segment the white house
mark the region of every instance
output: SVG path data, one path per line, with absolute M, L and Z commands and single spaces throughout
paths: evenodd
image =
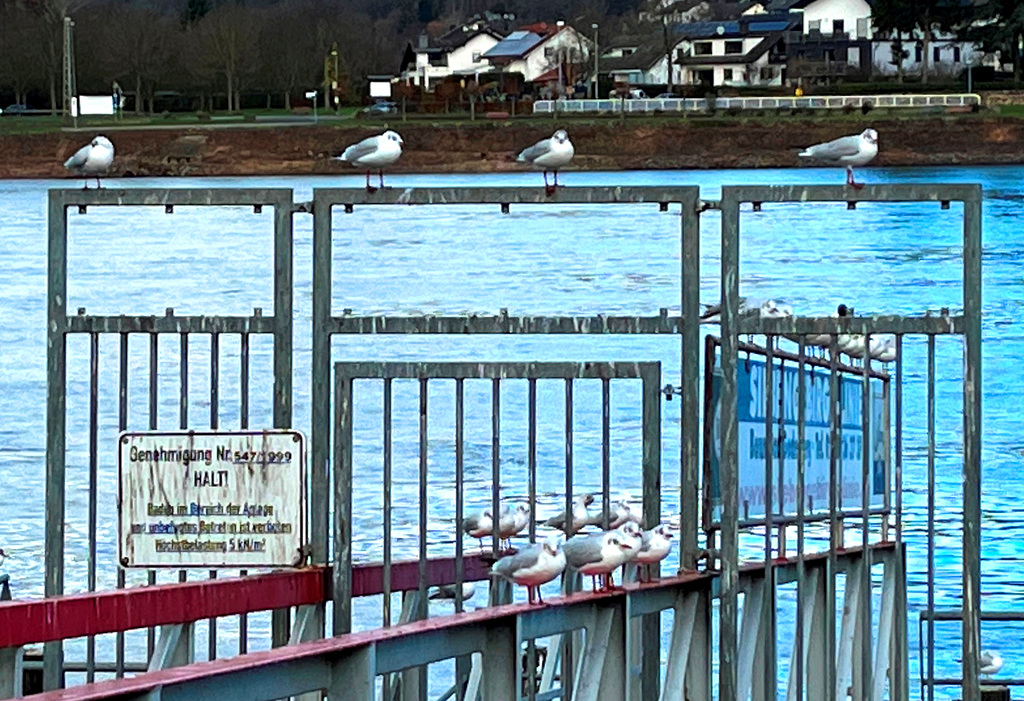
M 623 82 L 632 85 L 668 84 L 668 53 L 662 49 L 660 38 L 644 38 L 633 36 L 624 36 L 613 40 L 602 52 L 600 59 L 600 70 L 602 74 L 609 75 L 614 82 Z M 681 73 L 679 66 L 674 65 L 673 83 L 678 84 Z
M 680 68 L 680 82 L 684 84 L 707 84 L 713 86 L 777 86 L 783 84 L 785 61 L 783 40 L 786 32 L 796 29 L 796 21 L 785 17 L 746 15 L 737 21 L 692 23 L 678 28 L 681 37 L 675 52 L 675 62 Z
M 555 25 L 540 23 L 514 31 L 480 56 L 505 73 L 521 73 L 527 82 L 544 83 L 559 83 L 566 86 L 572 85 L 580 76 L 572 74 L 582 65 L 589 62 L 592 52 L 592 42 L 573 28 L 561 22 Z
M 958 75 L 970 65 L 979 66 L 986 62 L 986 54 L 973 43 L 958 41 L 950 35 L 940 35 L 929 43 L 927 62 L 929 76 L 954 77 Z M 876 35 L 873 45 L 873 69 L 877 75 L 894 76 L 898 74 L 898 67 L 893 61 L 893 43 L 889 38 L 882 35 Z M 906 55 L 902 65 L 904 75 L 921 76 L 925 58 L 923 42 L 919 40 L 919 32 L 913 36 L 905 36 L 902 41 L 902 48 Z
M 499 43 L 503 37 L 500 32 L 485 22 L 477 21 L 457 27 L 437 38 L 431 38 L 424 34 L 420 36 L 417 45 L 413 50 L 416 59 L 403 69 L 402 78 L 429 91 L 439 82 L 452 75 L 475 76 L 492 69 L 491 63 L 482 56 Z
M 787 3 L 789 12 L 799 12 L 802 17 L 802 26 L 803 34 L 808 35 L 818 33 L 825 35 L 837 35 L 846 34 L 852 39 L 868 39 L 872 38 L 871 5 L 865 0 L 798 0 Z

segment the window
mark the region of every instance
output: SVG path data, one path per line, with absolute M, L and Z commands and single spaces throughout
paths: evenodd
M 723 81 L 729 81 L 733 80 L 733 69 L 723 69 Z
M 852 46 L 847 48 L 847 63 L 851 66 L 855 67 L 859 67 L 860 63 L 860 51 L 858 47 Z
M 760 78 L 766 81 L 770 80 L 774 77 L 773 74 L 774 72 L 772 66 L 765 66 L 760 69 Z
M 941 62 L 941 51 L 940 47 L 933 47 L 933 62 L 937 64 Z
M 712 43 L 708 41 L 709 42 L 694 42 L 693 49 L 694 55 L 700 56 L 703 55 L 712 55 Z
M 734 55 L 743 53 L 743 41 L 726 41 L 724 51 L 726 55 Z
M 918 44 L 915 48 L 915 63 L 921 63 L 923 58 L 923 54 L 922 47 Z
M 857 26 L 857 38 L 865 39 L 869 37 L 869 18 L 858 18 L 856 22 Z
M 472 55 L 472 63 L 476 63 L 480 61 L 480 52 L 473 52 Z
M 953 63 L 961 63 L 961 49 L 957 46 L 953 46 Z
M 808 33 L 820 32 L 821 28 L 821 20 L 813 20 L 808 22 Z
M 840 34 L 844 32 L 845 25 L 844 20 L 838 19 L 840 20 L 833 20 L 832 24 L 832 28 L 833 34 Z

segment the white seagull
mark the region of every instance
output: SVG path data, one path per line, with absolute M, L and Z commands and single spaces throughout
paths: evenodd
M 465 517 L 461 525 L 463 531 L 470 536 L 480 541 L 480 547 L 482 551 L 482 539 L 487 536 L 493 534 L 493 520 L 490 509 L 484 509 L 478 513 Z
M 114 146 L 105 136 L 96 136 L 88 145 L 84 146 L 64 162 L 64 168 L 86 178 L 84 189 L 88 189 L 87 183 L 90 177 L 96 177 L 97 188 L 101 188 L 99 178 L 100 174 L 106 174 L 114 159 Z
M 870 340 L 869 354 L 873 358 L 883 363 L 893 362 L 896 358 L 896 351 L 895 340 L 891 337 L 878 338 L 873 336 Z
M 594 590 L 597 591 L 596 578 L 601 575 L 604 579 L 603 590 L 612 589 L 611 573 L 627 561 L 634 546 L 633 537 L 625 536 L 620 532 L 615 530 L 601 533 L 575 536 L 562 545 L 567 564 L 583 574 L 591 577 L 594 582 Z
M 586 494 L 576 499 L 572 509 L 572 531 L 576 532 L 585 526 L 590 524 L 591 518 L 588 507 L 593 502 L 595 498 L 593 494 Z M 564 512 L 548 519 L 544 523 L 544 525 L 561 530 L 567 530 L 566 525 L 566 516 Z
M 449 584 L 447 585 L 442 585 L 436 588 L 428 595 L 428 599 L 435 600 L 454 600 L 457 589 L 455 584 Z M 463 601 L 467 600 L 473 597 L 476 591 L 474 583 L 470 582 L 463 582 L 462 587 L 462 597 Z
M 502 541 L 507 541 L 525 529 L 529 522 L 530 510 L 528 506 L 521 504 L 513 511 L 509 510 L 508 507 L 503 507 L 499 520 L 499 536 Z
M 559 129 L 551 137 L 540 141 L 519 153 L 517 161 L 529 164 L 537 168 L 543 169 L 545 186 L 546 191 L 550 194 L 558 187 L 557 178 L 557 171 L 571 161 L 574 155 L 574 148 L 565 130 Z M 547 174 L 549 170 L 554 172 L 554 181 L 553 185 L 548 184 Z
M 759 302 L 741 296 L 738 301 L 738 316 L 745 316 L 757 315 L 761 318 L 782 318 L 792 316 L 792 308 L 789 304 L 773 299 L 769 299 Z M 721 323 L 721 303 L 706 305 L 705 311 L 699 317 L 701 323 Z
M 566 556 L 553 538 L 548 538 L 542 543 L 531 545 L 514 554 L 503 557 L 492 565 L 491 575 L 502 578 L 514 583 L 527 587 L 529 603 L 534 603 L 534 591 L 539 603 L 543 603 L 539 588 L 543 584 L 549 582 L 562 573 L 566 565 Z
M 380 135 L 367 138 L 355 144 L 348 146 L 337 160 L 350 163 L 354 166 L 366 169 L 366 188 L 368 192 L 373 192 L 377 189 L 370 185 L 371 170 L 378 170 L 380 181 L 380 187 L 384 188 L 383 173 L 384 167 L 389 166 L 396 162 L 402 154 L 403 139 L 396 132 L 389 130 Z
M 846 165 L 847 177 L 846 184 L 858 189 L 862 188 L 863 184 L 854 182 L 853 167 L 860 167 L 865 165 L 876 157 L 878 150 L 878 135 L 875 130 L 868 128 L 859 135 L 842 137 L 831 141 L 810 146 L 798 154 L 801 157 L 810 158 L 832 164 Z
M 673 537 L 668 525 L 661 524 L 652 529 L 642 532 L 642 544 L 635 558 L 638 565 L 657 565 L 670 553 Z
M 997 673 L 1002 669 L 1003 661 L 999 654 L 985 650 L 980 653 L 979 660 L 979 673 L 983 676 L 989 676 Z

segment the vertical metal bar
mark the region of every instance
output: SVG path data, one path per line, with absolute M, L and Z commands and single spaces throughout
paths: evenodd
M 895 532 L 897 544 L 902 543 L 903 527 L 902 521 L 903 509 L 902 485 L 903 479 L 902 439 L 903 417 L 903 334 L 896 334 L 896 376 L 895 399 L 895 472 L 896 491 L 895 500 L 896 519 Z
M 610 408 L 610 379 L 604 376 L 601 380 L 602 386 L 602 497 L 603 501 L 602 522 L 602 527 L 607 530 L 610 525 Z
M 335 384 L 336 406 L 335 411 L 334 476 L 334 508 L 335 514 L 334 531 L 333 596 L 333 617 L 332 634 L 338 636 L 351 631 L 352 588 L 351 573 L 352 475 L 353 452 L 352 447 L 352 410 L 353 380 L 336 371 Z
M 425 378 L 420 378 L 419 383 L 419 543 L 418 588 L 419 592 L 417 618 L 422 619 L 427 618 L 427 564 L 428 550 L 427 545 L 428 525 L 428 404 L 429 380 Z
M 528 379 L 528 496 L 530 508 L 528 527 L 529 542 L 533 544 L 536 540 L 536 508 L 537 484 L 536 480 L 537 422 L 537 379 L 532 377 Z M 527 641 L 527 701 L 532 701 L 536 700 L 537 684 L 537 664 L 536 641 L 532 638 Z
M 934 658 L 935 644 L 934 633 L 935 531 L 935 510 L 936 506 L 935 493 L 936 488 L 935 477 L 935 336 L 930 334 L 927 338 L 927 434 L 928 438 L 927 453 L 927 610 L 928 614 L 927 625 L 927 685 L 928 701 L 934 701 Z
M 804 701 L 804 651 L 805 645 L 804 636 L 806 573 L 805 564 L 804 539 L 805 478 L 806 400 L 806 382 L 805 371 L 806 337 L 801 334 L 799 342 L 797 376 L 797 442 L 796 516 L 797 538 L 797 588 L 795 660 L 796 688 L 796 701 Z
M 326 219 L 327 242 L 326 261 L 321 261 L 314 255 L 314 281 L 325 282 L 326 291 L 314 284 L 313 405 L 314 416 L 321 420 L 320 428 L 313 440 L 320 438 L 326 441 L 315 457 L 325 462 L 320 466 L 314 458 L 311 472 L 313 492 L 312 501 L 313 514 L 311 540 L 313 544 L 312 560 L 315 565 L 325 563 L 330 535 L 326 512 L 319 515 L 315 509 L 329 507 L 330 487 L 327 464 L 330 435 L 330 339 L 328 334 L 325 348 L 321 347 L 322 337 L 315 332 L 321 324 L 326 324 L 325 317 L 318 317 L 316 313 L 324 308 L 316 306 L 318 301 L 325 303 L 328 318 L 330 313 L 330 207 L 325 213 L 314 208 L 314 254 L 317 250 L 317 219 Z M 274 205 L 274 395 L 273 418 L 275 428 L 292 428 L 293 372 L 293 287 L 294 252 L 293 247 L 292 194 L 290 190 Z M 286 608 L 271 611 L 272 646 L 287 645 L 290 635 L 290 611 Z M 317 609 L 316 637 L 322 636 L 324 631 L 323 608 L 321 604 Z M 326 264 L 328 276 L 315 275 Z M 322 402 L 321 411 L 317 412 L 317 399 Z M 322 382 L 322 388 L 317 388 L 317 382 Z
M 705 541 L 705 548 L 708 553 L 706 567 L 716 570 L 715 558 L 710 554 L 716 549 L 714 525 L 715 524 L 713 495 L 715 483 L 721 484 L 717 475 L 712 474 L 711 460 L 715 441 L 721 437 L 714 435 L 714 422 L 705 420 L 703 430 L 702 484 L 706 485 L 700 494 L 701 506 L 701 526 L 704 531 Z M 705 337 L 704 358 L 704 416 L 714 416 L 715 409 L 713 393 L 714 371 L 716 360 L 717 342 L 713 336 L 709 335 Z M 680 570 L 684 569 L 681 563 Z
M 776 653 L 776 611 L 772 545 L 774 498 L 773 494 L 774 488 L 773 452 L 774 444 L 774 336 L 767 334 L 765 353 L 765 428 L 764 447 L 765 451 L 764 524 L 765 529 L 764 576 L 763 580 L 764 594 L 762 614 L 763 676 L 764 699 L 772 700 L 777 698 Z
M 682 318 L 681 349 L 681 405 L 680 545 L 680 569 L 695 569 L 698 552 L 698 516 L 701 455 L 699 451 L 701 432 L 700 409 L 700 367 L 701 335 L 699 327 L 700 305 L 700 221 L 698 210 L 698 191 L 695 187 L 681 202 L 682 246 L 681 259 L 681 314 Z
M 99 382 L 99 334 L 93 331 L 90 335 L 90 397 L 89 420 L 89 476 L 88 499 L 88 537 L 89 541 L 88 564 L 88 592 L 96 591 L 97 499 L 98 465 L 98 404 Z M 92 683 L 95 679 L 95 636 L 89 636 L 87 640 L 86 661 L 86 683 Z
M 981 242 L 981 185 L 976 185 L 972 197 L 964 201 L 964 282 L 965 362 L 963 402 L 964 406 L 963 545 L 962 561 L 964 586 L 963 603 L 962 657 L 963 663 L 963 701 L 980 701 L 979 674 L 980 636 L 981 463 L 982 371 L 981 336 L 982 247 Z
M 45 560 L 44 595 L 49 597 L 63 594 L 64 573 L 65 472 L 66 400 L 67 258 L 67 211 L 60 191 L 50 190 L 48 204 L 48 253 L 47 394 Z M 44 644 L 44 689 L 49 690 L 63 687 L 63 650 L 61 640 Z
M 249 332 L 240 334 L 240 429 L 244 430 L 249 428 L 249 377 L 250 347 Z M 239 654 L 246 654 L 248 650 L 248 613 L 242 613 L 239 617 Z M 247 576 L 247 570 L 240 570 L 240 576 Z
M 491 459 L 492 457 L 491 492 L 492 538 L 492 553 L 495 558 L 500 554 L 500 540 L 499 536 L 501 516 L 499 493 L 500 485 L 500 379 L 494 378 L 491 383 L 492 405 L 491 410 L 492 424 Z M 501 587 L 492 587 L 492 591 Z M 499 601 L 492 601 L 493 604 Z
M 863 698 L 870 698 L 873 692 L 872 671 L 874 662 L 872 640 L 872 572 L 873 558 L 869 548 L 871 481 L 871 466 L 873 454 L 871 448 L 870 420 L 872 415 L 870 374 L 871 370 L 870 348 L 871 338 L 870 333 L 865 333 L 864 338 L 861 403 L 861 483 L 862 549 L 863 565 L 861 569 L 861 605 L 860 610 L 862 633 L 860 637 L 861 643 L 861 686 Z
M 785 462 L 787 434 L 785 408 L 786 399 L 789 395 L 786 386 L 786 374 L 785 359 L 780 357 L 779 368 L 779 396 L 777 402 L 777 408 L 778 412 L 776 437 L 778 469 L 777 484 L 777 497 L 780 520 L 777 533 L 777 557 L 782 558 L 787 557 L 787 526 L 785 517 L 786 511 Z
M 455 493 L 456 504 L 455 523 L 456 528 L 455 539 L 455 612 L 462 612 L 464 608 L 463 596 L 464 566 L 463 522 L 465 506 L 464 453 L 464 379 L 456 378 L 455 383 Z M 455 695 L 456 701 L 463 701 L 466 693 L 462 681 L 471 671 L 471 662 L 469 658 L 459 657 L 455 664 L 456 672 Z M 385 685 L 385 700 L 388 692 Z M 385 682 L 389 679 L 385 675 Z
M 129 338 L 127 332 L 122 332 L 120 336 L 119 355 L 119 373 L 118 377 L 119 389 L 119 405 L 118 426 L 119 432 L 127 429 L 128 417 L 128 360 Z M 116 634 L 115 645 L 115 674 L 118 679 L 123 678 L 125 663 L 125 633 L 119 630 Z M 125 587 L 125 572 L 123 568 L 117 567 L 117 589 Z
M 313 564 L 327 564 L 330 538 L 330 477 L 329 468 L 331 437 L 331 335 L 328 327 L 331 315 L 332 271 L 332 209 L 329 203 L 318 196 L 314 189 L 312 277 L 313 290 L 312 309 L 311 418 L 310 506 L 311 558 Z M 320 622 L 321 633 L 325 624 Z
M 210 429 L 217 430 L 219 426 L 219 333 L 212 333 L 211 338 L 210 363 Z M 208 659 L 212 660 L 217 658 L 217 619 L 213 617 L 208 620 Z M 218 570 L 209 570 L 209 579 L 216 579 Z
M 392 446 L 393 380 L 389 377 L 384 379 L 383 394 L 383 525 L 383 592 L 382 605 L 383 627 L 392 626 Z M 382 675 L 382 700 L 391 701 L 391 688 L 393 675 Z M 461 459 L 458 432 L 457 428 L 457 501 L 461 499 L 458 482 L 461 476 Z M 458 555 L 461 550 L 461 532 L 456 536 L 456 550 L 457 554 L 456 567 L 458 573 L 462 566 L 461 560 Z M 456 599 L 457 611 L 461 601 L 461 592 L 457 588 Z M 462 522 L 457 519 L 457 525 Z
M 155 331 L 149 334 L 149 391 L 148 398 L 149 426 L 149 430 L 158 430 L 158 394 L 159 384 L 158 379 L 159 365 L 158 361 L 159 337 Z M 155 629 L 151 626 L 147 632 L 147 660 L 152 659 L 155 646 Z M 148 570 L 147 579 L 149 585 L 156 585 L 156 574 L 155 570 Z
M 837 336 L 832 334 L 830 341 L 829 410 L 830 439 L 829 470 L 829 548 L 826 577 L 825 640 L 825 658 L 827 662 L 825 685 L 827 701 L 835 701 L 836 673 L 836 591 L 837 549 L 843 546 L 843 536 L 838 518 L 838 493 L 841 488 L 839 481 L 840 472 L 838 463 L 841 453 L 839 423 L 841 419 L 840 392 L 841 385 L 838 368 L 839 354 Z
M 721 354 L 722 384 L 720 396 L 721 412 L 721 454 L 719 479 L 723 505 L 721 549 L 719 655 L 719 701 L 738 701 L 737 652 L 738 576 L 738 458 L 737 371 L 738 337 L 735 325 L 735 318 L 739 293 L 739 202 L 731 187 L 722 187 L 721 312 L 722 349 Z
M 893 672 L 891 678 L 895 693 L 889 694 L 893 701 L 906 701 L 909 697 L 906 654 L 907 652 L 906 563 L 903 539 L 903 502 L 902 487 L 903 481 L 902 458 L 902 429 L 903 335 L 897 333 L 895 342 L 896 348 L 895 423 L 895 535 L 897 547 L 896 561 L 899 566 L 897 578 L 897 617 L 895 623 L 896 634 L 895 648 L 891 656 Z M 919 647 L 921 642 L 919 634 Z
M 661 522 L 661 405 L 662 397 L 660 389 L 661 375 L 661 363 L 654 362 L 641 364 L 640 373 L 642 384 L 642 473 L 643 495 L 642 509 L 643 527 L 647 529 L 653 528 Z M 654 613 L 642 618 L 641 649 L 641 698 L 658 699 L 660 694 L 661 613 Z M 660 572 L 660 564 L 649 566 Z M 683 625 L 678 619 L 675 625 Z
M 392 622 L 391 602 L 392 594 L 391 586 L 392 548 L 392 414 L 393 410 L 392 397 L 392 378 L 386 378 L 384 382 L 383 395 L 383 438 L 384 442 L 383 467 L 383 537 L 384 541 L 383 598 L 383 622 L 385 627 L 389 627 Z M 457 548 L 462 544 L 457 543 Z M 385 676 L 385 681 L 390 677 Z
M 574 530 L 574 522 L 572 509 L 573 495 L 573 380 L 568 377 L 565 381 L 565 508 L 565 520 L 564 527 L 566 540 L 572 537 Z M 561 663 L 561 698 L 570 699 L 573 695 L 575 668 L 574 670 L 573 634 L 561 636 L 563 643 Z M 575 584 L 574 575 L 569 574 L 568 567 L 563 576 L 566 590 L 571 591 Z
M 188 420 L 189 394 L 189 335 L 186 331 L 179 335 L 180 342 L 179 361 L 179 429 L 184 430 L 189 429 Z M 187 571 L 183 569 L 178 572 L 178 581 L 184 583 L 187 579 Z

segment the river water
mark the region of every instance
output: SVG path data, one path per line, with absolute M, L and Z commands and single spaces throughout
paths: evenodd
M 657 314 L 660 308 L 679 309 L 679 219 L 644 206 L 515 207 L 508 217 L 489 207 L 361 209 L 334 217 L 334 310 L 368 314 L 474 313 L 547 314 Z M 961 306 L 961 207 L 865 204 L 850 212 L 842 205 L 776 205 L 742 217 L 741 294 L 786 298 L 798 314 L 828 315 L 842 301 L 865 313 L 916 314 Z M 216 212 L 181 207 L 171 216 L 158 209 L 70 213 L 69 308 L 100 314 L 162 314 L 168 306 L 183 314 L 250 314 L 254 306 L 272 311 L 272 216 L 237 207 Z M 4 565 L 17 598 L 43 594 L 46 311 L 46 191 L 75 181 L 0 181 L 0 505 L 0 545 L 13 556 Z M 1019 609 L 1024 590 L 1018 570 L 1021 504 L 1015 496 L 1024 454 L 1016 405 L 1023 386 L 1015 364 L 1024 356 L 1024 251 L 1016 227 L 1024 196 L 1024 167 L 867 169 L 859 176 L 876 183 L 981 183 L 984 188 L 983 608 Z M 661 360 L 663 383 L 678 383 L 679 344 L 673 337 L 344 337 L 334 343 L 335 360 Z M 938 543 L 936 605 L 942 609 L 960 605 L 961 342 L 939 338 L 937 386 Z M 906 340 L 905 519 L 909 544 L 911 679 L 916 692 L 917 611 L 925 604 L 926 454 L 923 338 Z M 67 590 L 86 589 L 88 474 L 88 338 L 74 336 L 69 342 L 68 408 Z M 116 535 L 117 338 L 103 338 L 100 349 L 98 587 L 114 586 Z M 357 393 L 355 559 L 380 559 L 380 386 L 370 383 Z M 430 555 L 451 552 L 454 528 L 453 385 L 441 381 L 430 390 Z M 566 185 L 700 185 L 704 198 L 715 198 L 724 184 L 842 183 L 841 170 L 657 171 L 564 174 Z M 395 554 L 410 557 L 417 553 L 418 404 L 414 383 L 395 385 Z M 295 427 L 309 433 L 312 219 L 295 216 Z M 565 408 L 562 384 L 540 383 L 538 515 L 554 514 L 562 500 Z M 639 391 L 628 383 L 612 392 L 612 492 L 640 496 Z M 490 385 L 467 383 L 466 437 L 467 509 L 485 505 L 490 490 L 491 442 Z M 502 392 L 502 487 L 505 497 L 523 499 L 526 488 L 526 383 L 509 382 Z M 579 382 L 574 405 L 575 469 L 580 490 L 600 485 L 600 383 Z M 361 176 L 332 177 L 139 179 L 107 182 L 110 187 L 286 187 L 305 200 L 315 187 L 360 186 Z M 209 339 L 197 338 L 190 343 L 190 426 L 210 425 Z M 662 461 L 665 513 L 678 508 L 679 402 L 663 403 Z M 148 429 L 148 343 L 133 337 L 129 353 L 129 429 Z M 158 427 L 178 428 L 178 338 L 160 344 Z M 540 174 L 388 176 L 395 187 L 539 185 Z M 253 339 L 250 427 L 270 426 L 270 341 Z M 223 340 L 218 421 L 222 428 L 239 426 L 238 346 Z M 702 217 L 702 299 L 718 299 L 719 216 L 712 211 Z M 938 676 L 956 676 L 959 625 L 939 623 Z M 1022 631 L 1010 625 L 985 624 L 982 646 L 1007 652 Z M 362 601 L 356 607 L 357 628 L 379 624 L 380 601 Z M 218 655 L 234 654 L 238 646 L 230 623 L 217 638 Z M 267 631 L 267 615 L 254 615 L 249 627 L 257 636 Z M 113 659 L 111 635 L 99 641 L 100 658 Z M 128 636 L 129 652 L 144 649 L 144 632 Z M 1024 676 L 1018 661 L 1008 658 L 1003 675 Z M 783 608 L 779 626 L 792 627 L 792 613 Z M 200 625 L 200 657 L 206 653 L 205 629 Z M 486 599 L 480 590 L 468 606 Z

